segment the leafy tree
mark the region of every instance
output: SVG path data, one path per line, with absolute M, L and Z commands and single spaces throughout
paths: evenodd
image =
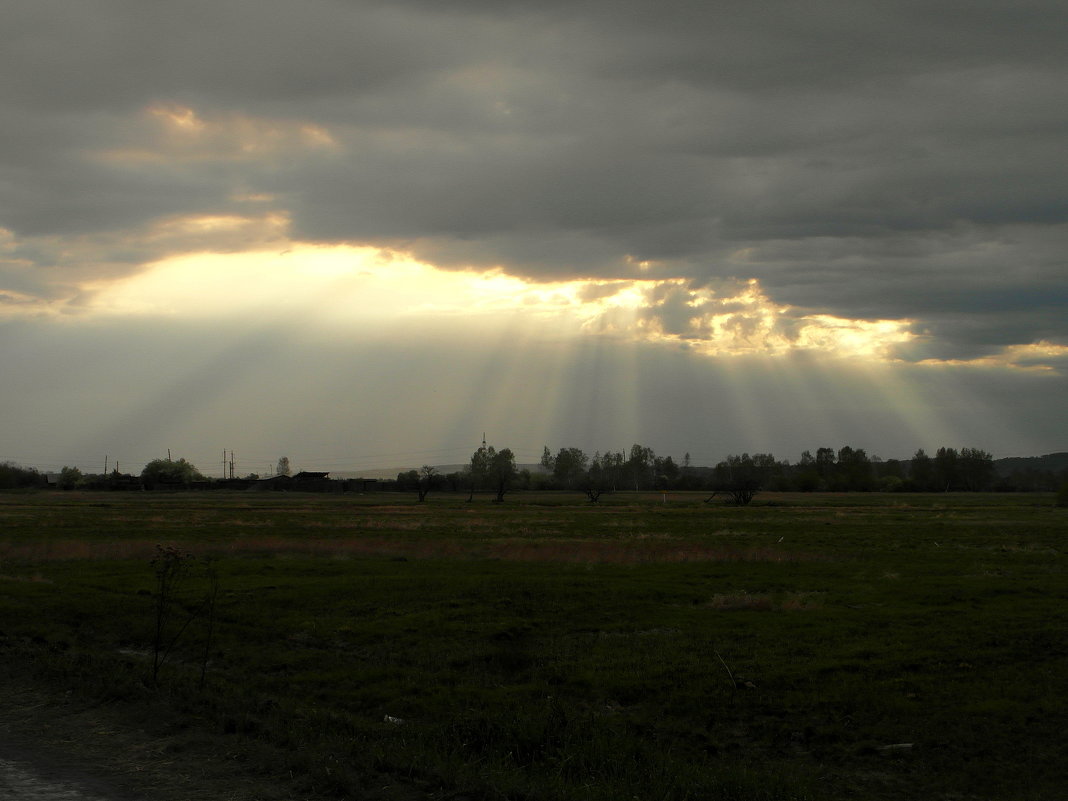
M 871 463 L 864 449 L 854 449 L 849 446 L 845 446 L 838 451 L 835 474 L 836 478 L 835 482 L 836 488 L 848 491 L 867 491 L 872 489 L 873 483 L 873 473 Z
M 880 492 L 898 492 L 903 490 L 905 482 L 901 477 L 894 475 L 885 475 L 877 479 L 877 487 Z
M 592 504 L 598 502 L 601 495 L 612 490 L 614 486 L 613 478 L 614 462 L 612 455 L 607 453 L 602 457 L 599 453 L 595 453 L 583 477 L 582 488 Z
M 287 476 L 291 475 L 291 468 L 288 456 L 279 457 L 276 468 L 276 475 L 283 476 Z
M 799 491 L 806 492 L 812 492 L 818 489 L 820 484 L 820 476 L 815 459 L 812 455 L 810 451 L 807 450 L 801 453 L 800 459 L 794 472 L 794 484 Z
M 72 467 L 64 466 L 60 472 L 58 482 L 58 488 L 65 490 L 70 490 L 75 488 L 83 479 L 83 473 L 76 467 Z
M 694 490 L 699 488 L 701 481 L 699 472 L 692 463 L 691 455 L 688 451 L 684 455 L 682 464 L 679 473 L 677 484 L 682 490 Z
M 491 445 L 488 450 L 487 475 L 496 493 L 495 502 L 502 503 L 505 494 L 518 476 L 513 453 L 508 447 L 495 452 Z
M 188 484 L 194 481 L 203 481 L 204 477 L 193 464 L 181 458 L 177 460 L 163 459 L 153 460 L 146 465 L 141 474 L 141 479 L 146 488 L 151 488 L 158 484 Z
M 430 491 L 438 489 L 442 480 L 435 467 L 424 465 L 418 470 L 411 470 L 399 473 L 397 477 L 397 486 L 399 490 L 417 492 L 419 502 L 424 502 Z
M 544 446 L 542 455 L 540 462 L 541 467 L 550 473 L 554 472 L 555 464 L 555 460 L 550 451 L 548 446 Z
M 0 466 L 0 489 L 40 486 L 46 483 L 46 479 L 36 470 L 32 468 L 24 468 L 12 462 L 2 462 Z
M 560 449 L 556 456 L 552 458 L 552 471 L 554 479 L 558 485 L 568 489 L 572 489 L 582 482 L 589 464 L 589 457 L 579 448 L 570 447 Z
M 419 481 L 419 472 L 413 469 L 412 470 L 404 471 L 398 473 L 396 479 L 397 489 L 401 491 L 412 491 L 417 489 Z
M 879 457 L 873 456 L 871 461 L 876 475 L 878 479 L 893 477 L 902 480 L 905 478 L 904 464 L 899 460 L 895 459 L 882 460 Z
M 468 500 L 473 500 L 475 490 L 485 486 L 490 488 L 496 493 L 495 502 L 503 502 L 505 493 L 510 489 L 519 476 L 516 466 L 513 452 L 507 448 L 497 451 L 494 447 L 483 444 L 473 453 L 468 471 L 470 479 L 470 494 Z
M 755 453 L 751 458 L 753 472 L 761 489 L 775 489 L 779 488 L 783 465 L 776 461 L 772 453 Z
M 484 443 L 473 453 L 467 471 L 470 493 L 467 501 L 472 501 L 475 492 L 487 483 L 489 476 L 489 465 L 491 452 L 495 454 L 494 450 Z
M 460 490 L 468 487 L 470 483 L 470 479 L 469 470 L 464 469 L 451 472 L 445 475 L 444 478 L 448 485 L 449 490 L 453 492 L 459 492 Z
M 729 503 L 736 505 L 748 505 L 761 487 L 760 471 L 753 459 L 747 452 L 740 456 L 730 455 L 716 466 L 713 473 L 713 493 L 705 502 L 711 502 L 719 493 L 729 496 Z
M 523 468 L 518 470 L 514 486 L 517 489 L 529 490 L 539 487 L 543 477 L 539 475 L 536 477 L 529 468 Z
M 680 468 L 674 461 L 670 455 L 663 458 L 657 457 L 654 461 L 654 470 L 656 474 L 662 481 L 665 486 L 672 486 L 678 481 L 680 474 Z
M 829 486 L 833 479 L 834 468 L 835 464 L 835 451 L 831 448 L 820 447 L 817 451 L 814 462 L 816 470 L 824 486 Z
M 649 487 L 653 485 L 655 453 L 654 449 L 634 443 L 631 448 L 629 457 L 625 464 L 628 481 L 633 484 L 636 491 L 645 487 Z
M 613 491 L 618 490 L 626 479 L 626 474 L 627 470 L 625 458 L 623 452 L 613 452 L 607 451 L 600 457 L 600 463 L 607 489 Z
M 965 447 L 959 452 L 958 459 L 959 476 L 964 489 L 971 491 L 983 491 L 989 486 L 994 477 L 993 455 L 978 448 Z
M 947 493 L 959 483 L 959 455 L 955 449 L 951 448 L 940 447 L 936 453 L 933 462 L 933 469 L 936 488 Z
M 930 491 L 934 485 L 934 468 L 932 460 L 922 448 L 916 451 L 909 465 L 909 477 L 913 489 L 920 491 Z

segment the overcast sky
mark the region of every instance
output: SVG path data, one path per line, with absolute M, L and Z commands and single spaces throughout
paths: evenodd
M 1068 11 L 1063 2 L 593 2 L 226 0 L 195 2 L 0 0 L 0 458 L 51 469 L 69 463 L 93 469 L 106 453 L 133 471 L 170 448 L 211 470 L 225 447 L 257 473 L 285 454 L 300 468 L 337 470 L 464 461 L 483 437 L 534 462 L 544 446 L 618 450 L 638 441 L 661 453 L 710 463 L 744 449 L 796 460 L 803 449 L 850 444 L 887 457 L 907 458 L 918 448 L 976 446 L 1005 457 L 1068 450 Z

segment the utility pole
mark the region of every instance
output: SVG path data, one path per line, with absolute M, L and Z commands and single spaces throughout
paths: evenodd
M 171 449 L 168 448 L 167 451 L 168 454 L 167 459 L 168 462 L 171 461 Z
M 105 455 L 104 469 L 104 473 L 105 477 L 107 475 L 108 455 Z

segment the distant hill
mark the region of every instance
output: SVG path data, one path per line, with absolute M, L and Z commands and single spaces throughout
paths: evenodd
M 418 470 L 422 465 L 400 466 L 356 471 L 350 470 L 330 472 L 331 478 L 342 479 L 358 478 L 377 479 L 395 479 L 399 473 L 406 472 L 414 469 Z M 467 463 L 454 465 L 435 465 L 438 474 L 444 475 L 467 467 Z
M 420 469 L 421 465 L 373 469 L 360 471 L 332 471 L 329 477 L 337 479 L 363 478 L 367 479 L 390 480 L 395 479 L 399 473 Z M 439 475 L 445 475 L 463 470 L 470 466 L 469 462 L 459 464 L 433 465 Z M 544 472 L 544 468 L 539 464 L 516 464 L 517 470 L 529 469 L 531 473 Z
M 1004 478 L 1016 473 L 1031 471 L 1037 471 L 1057 473 L 1068 469 L 1068 452 L 1059 452 L 1036 457 L 1008 457 L 994 460 L 994 468 L 998 475 Z

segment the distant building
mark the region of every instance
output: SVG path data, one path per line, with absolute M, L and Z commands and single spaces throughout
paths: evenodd
M 329 479 L 329 472 L 302 471 L 292 476 L 278 475 L 263 479 L 254 482 L 252 488 L 260 490 L 315 492 L 341 492 L 345 489 L 343 481 Z

